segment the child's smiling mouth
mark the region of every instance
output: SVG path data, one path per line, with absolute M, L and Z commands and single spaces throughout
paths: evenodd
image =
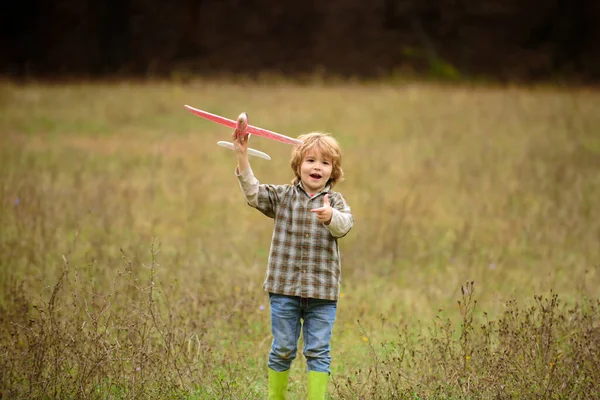
M 312 173 L 314 174 L 310 174 L 310 177 L 314 179 L 321 179 L 322 176 L 319 174 L 318 174 Z

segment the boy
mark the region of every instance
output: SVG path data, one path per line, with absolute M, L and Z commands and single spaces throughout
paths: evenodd
M 268 360 L 269 399 L 285 399 L 290 367 L 297 354 L 297 345 L 301 328 L 304 342 L 303 353 L 308 363 L 308 399 L 325 399 L 327 383 L 330 371 L 330 342 L 339 294 L 341 275 L 339 250 L 337 240 L 347 234 L 354 224 L 350 208 L 341 195 L 330 190 L 344 177 L 341 162 L 341 151 L 337 141 L 327 134 L 313 133 L 302 135 L 298 138 L 303 144 L 294 146 L 290 163 L 295 177 L 290 185 L 273 185 L 259 184 L 250 167 L 247 152 L 248 144 L 247 136 L 236 132 L 232 135 L 238 163 L 236 173 L 247 203 L 275 221 L 268 264 L 267 276 L 263 287 L 269 294 L 273 340 Z

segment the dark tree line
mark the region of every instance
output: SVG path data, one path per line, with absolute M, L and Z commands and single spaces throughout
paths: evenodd
M 276 0 L 181 0 L 176 2 L 160 0 L 19 0 L 4 3 L 0 19 L 1 41 L 0 70 L 4 75 L 53 77 L 80 75 L 85 76 L 170 74 L 174 71 L 205 74 L 238 72 L 250 74 L 260 71 L 281 71 L 288 74 L 300 74 L 318 71 L 340 75 L 379 76 L 396 71 L 471 76 L 483 75 L 503 79 L 546 79 L 558 76 L 580 80 L 600 80 L 600 0 L 306 0 L 291 2 Z

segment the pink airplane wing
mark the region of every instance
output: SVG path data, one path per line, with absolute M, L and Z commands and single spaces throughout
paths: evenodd
M 267 138 L 273 140 L 288 144 L 302 144 L 302 141 L 274 132 L 250 125 L 248 125 L 247 130 L 248 133 Z M 184 105 L 186 109 L 195 115 L 211 121 L 215 122 L 233 129 L 237 129 L 237 122 L 202 110 L 197 109 L 188 105 Z
M 193 114 L 208 120 L 215 122 L 233 129 L 237 129 L 237 125 L 236 121 L 219 116 L 202 110 L 197 109 L 188 105 L 185 105 L 185 108 L 189 110 Z
M 299 140 L 274 132 L 261 128 L 250 125 L 248 127 L 248 132 L 255 135 L 260 136 L 277 141 L 288 144 L 296 145 L 297 144 L 302 144 L 303 142 Z

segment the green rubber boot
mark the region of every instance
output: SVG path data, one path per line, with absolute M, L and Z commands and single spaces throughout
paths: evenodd
M 326 398 L 327 385 L 329 376 L 330 375 L 326 372 L 308 371 L 308 400 L 325 400 Z
M 269 368 L 268 371 L 268 400 L 285 400 L 288 383 L 289 373 L 291 371 L 277 372 Z

